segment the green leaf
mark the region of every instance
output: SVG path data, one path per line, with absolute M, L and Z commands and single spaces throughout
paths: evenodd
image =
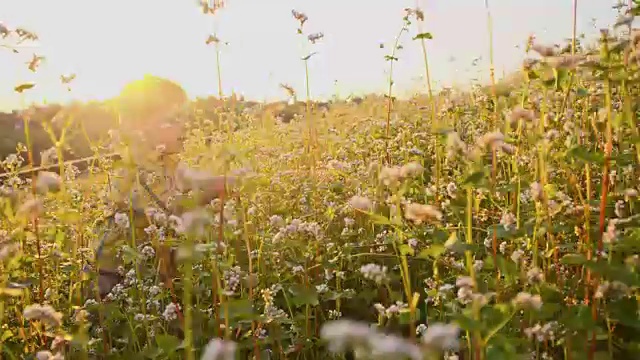
M 384 216 L 378 214 L 372 213 L 368 213 L 372 220 L 374 224 L 385 225 L 391 225 L 392 223 L 390 219 Z
M 317 54 L 317 52 L 313 52 L 308 55 L 302 58 L 303 61 L 306 61 L 310 59 L 313 55 Z
M 556 83 L 557 85 L 556 89 L 560 89 L 562 84 L 568 81 L 569 76 L 569 72 L 567 70 L 563 69 L 557 69 L 555 74 L 556 78 Z
M 624 119 L 624 115 L 621 113 L 617 113 L 613 118 L 612 125 L 614 129 L 615 129 L 619 128 L 622 124 Z
M 529 80 L 535 80 L 541 77 L 539 75 L 536 71 L 533 70 L 530 70 L 527 72 L 527 76 Z
M 594 360 L 614 360 L 609 354 L 607 351 L 598 351 L 594 353 Z
M 561 263 L 565 265 L 580 265 L 584 264 L 587 260 L 587 259 L 584 255 L 580 254 L 565 254 L 560 260 Z
M 598 274 L 611 281 L 618 281 L 623 283 L 628 286 L 640 286 L 640 279 L 637 273 L 631 271 L 623 265 L 613 264 L 609 264 L 604 258 L 599 260 L 593 260 L 585 262 L 585 266 L 590 269 L 593 273 Z
M 241 320 L 258 318 L 254 314 L 253 306 L 250 300 L 242 299 L 238 299 L 226 303 L 226 308 L 223 306 L 219 307 L 218 315 L 220 319 L 228 319 L 231 324 L 235 324 Z
M 487 229 L 487 233 L 492 235 L 492 237 L 495 233 L 496 239 L 509 239 L 511 234 L 512 236 L 512 232 L 508 230 L 502 225 L 498 224 L 495 224 L 490 226 Z
M 9 330 L 5 330 L 2 335 L 1 337 L 0 335 L 0 340 L 4 342 L 5 341 L 9 339 L 15 335 Z
M 18 85 L 14 89 L 14 91 L 18 93 L 21 93 L 34 87 L 35 87 L 35 83 L 26 83 Z
M 493 307 L 501 313 L 504 314 L 509 314 L 511 310 L 511 309 L 510 305 L 506 304 L 497 304 Z
M 81 222 L 82 220 L 82 216 L 79 212 L 65 208 L 61 208 L 57 213 L 58 218 L 59 218 L 62 223 L 71 224 L 77 224 Z M 62 235 L 66 235 L 63 233 L 62 231 Z
M 479 321 L 475 320 L 470 316 L 463 314 L 458 314 L 453 317 L 458 326 L 463 330 L 472 332 L 475 331 L 479 331 L 483 329 L 483 323 Z
M 430 40 L 434 38 L 433 37 L 431 33 L 427 32 L 423 33 L 421 33 L 417 35 L 413 38 L 414 40 L 421 39 L 426 39 Z
M 431 289 L 426 292 L 426 295 L 429 297 L 433 297 L 437 295 L 438 293 L 438 289 Z
M 587 89 L 581 87 L 576 90 L 576 94 L 580 97 L 584 97 L 588 95 L 589 93 Z
M 557 193 L 557 189 L 555 185 L 553 184 L 546 184 L 543 188 L 548 197 L 553 198 Z
M 538 316 L 541 316 L 546 318 L 550 318 L 557 317 L 559 313 L 560 314 L 563 309 L 563 306 L 558 303 L 550 303 L 547 302 L 543 303 L 542 307 L 538 312 Z
M 304 286 L 299 284 L 295 284 L 289 288 L 289 292 L 293 295 L 292 302 L 298 306 L 305 305 L 317 306 L 319 303 L 317 291 L 313 286 L 308 288 Z
M 17 297 L 23 295 L 24 291 L 23 289 L 19 288 L 0 288 L 0 296 Z
M 567 151 L 566 155 L 571 158 L 582 161 L 587 163 L 600 164 L 600 165 L 604 163 L 604 158 L 603 154 L 598 152 L 594 152 L 583 146 L 577 145 Z
M 329 188 L 331 192 L 332 192 L 336 194 L 342 194 L 344 191 L 344 184 L 341 182 L 335 182 L 331 184 L 330 184 Z
M 124 262 L 128 264 L 133 263 L 138 260 L 142 258 L 140 254 L 134 249 L 128 246 L 124 246 L 122 249 L 122 257 Z
M 508 353 L 501 349 L 495 346 L 491 345 L 487 347 L 486 357 L 490 359 L 501 360 L 505 360 L 512 359 L 514 358 L 512 354 Z M 530 357 L 527 353 L 528 358 Z
M 455 245 L 458 241 L 457 233 L 455 231 L 451 233 L 448 238 L 444 245 L 445 248 L 449 248 Z
M 406 256 L 408 255 L 413 256 L 415 255 L 415 251 L 412 247 L 407 244 L 402 244 L 401 246 L 400 244 L 399 250 L 401 255 Z
M 556 78 L 554 73 L 554 76 L 547 78 L 542 79 L 542 83 L 548 88 L 552 86 L 555 86 L 556 82 Z
M 517 273 L 517 268 L 515 263 L 510 259 L 505 258 L 504 256 L 498 255 L 497 258 L 497 263 L 498 267 L 500 270 L 507 278 L 516 277 Z
M 428 248 L 423 250 L 419 253 L 417 257 L 420 258 L 425 259 L 430 257 L 434 259 L 438 259 L 446 250 L 445 246 L 438 244 L 433 244 L 428 247 Z
M 590 306 L 584 305 L 578 305 L 573 307 L 564 315 L 564 319 L 561 320 L 561 323 L 565 324 L 569 328 L 577 330 L 588 330 L 592 329 L 596 326 L 596 322 L 593 320 Z
M 484 171 L 476 171 L 471 174 L 463 181 L 462 185 L 476 185 L 478 184 L 484 179 L 485 175 Z
M 398 317 L 399 323 L 403 325 L 406 325 L 411 323 L 411 313 L 410 308 L 402 308 L 399 312 Z M 414 315 L 414 320 L 420 319 L 420 309 L 416 307 Z
M 640 330 L 640 321 L 637 317 L 629 316 L 629 314 L 634 314 L 638 312 L 638 307 L 637 300 L 634 298 L 628 297 L 630 298 L 623 298 L 616 300 L 612 301 L 608 307 L 610 314 L 610 319 L 617 321 L 621 324 L 625 326 L 631 327 L 637 330 Z
M 544 257 L 546 258 L 550 258 L 555 252 L 558 247 L 552 247 L 545 252 Z
M 477 244 L 471 244 L 459 242 L 457 242 L 452 245 L 447 247 L 448 250 L 455 253 L 459 254 L 463 254 L 468 251 L 472 252 L 472 253 L 476 252 L 480 250 L 480 246 Z
M 166 354 L 171 354 L 176 351 L 176 350 L 180 344 L 180 340 L 176 337 L 171 335 L 165 334 L 157 334 L 155 337 L 158 347 Z

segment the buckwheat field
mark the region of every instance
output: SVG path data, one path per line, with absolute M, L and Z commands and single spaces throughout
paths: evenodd
M 116 99 L 100 102 L 33 106 L 1 116 L 2 146 L 0 209 L 0 359 L 185 359 L 189 360 L 276 359 L 488 359 L 637 359 L 640 355 L 640 199 L 640 128 L 639 123 L 640 31 L 633 28 L 634 17 L 640 13 L 635 1 L 616 6 L 620 17 L 591 40 L 574 31 L 579 0 L 573 0 L 573 32 L 563 44 L 544 44 L 532 36 L 523 40 L 521 72 L 498 78 L 491 61 L 490 83 L 462 89 L 432 89 L 428 56 L 432 34 L 421 8 L 398 9 L 403 24 L 390 44 L 379 45 L 386 54 L 387 93 L 314 101 L 308 66 L 303 89 L 280 84 L 289 102 L 258 102 L 222 92 L 223 70 L 212 61 L 212 71 L 217 71 L 219 96 L 188 101 L 178 83 L 149 75 L 125 87 Z M 394 68 L 402 67 L 403 48 L 417 47 L 423 55 L 425 92 L 403 100 L 394 91 Z M 0 23 L 0 51 L 26 52 L 22 45 L 38 41 L 39 35 L 19 26 Z M 313 19 L 298 8 L 290 12 L 291 27 L 311 51 L 299 61 L 314 62 L 314 46 L 324 40 L 324 34 L 306 30 Z M 201 2 L 202 15 L 215 17 L 224 3 Z M 3 84 L 22 96 L 37 87 L 38 83 Z M 75 74 L 60 76 L 61 87 L 73 93 Z M 35 73 L 45 57 L 35 54 L 27 66 Z M 225 42 L 211 34 L 205 44 L 218 49 Z M 492 37 L 491 7 L 486 1 L 487 30 Z

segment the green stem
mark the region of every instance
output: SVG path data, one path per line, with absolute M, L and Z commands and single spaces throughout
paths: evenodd
M 184 267 L 183 308 L 184 306 L 184 347 L 187 360 L 195 360 L 195 356 L 193 338 L 193 332 L 192 328 L 193 320 L 192 297 L 193 289 L 193 272 L 191 251 L 193 251 L 193 240 L 191 236 L 187 236 L 185 245 L 188 249 L 189 256 L 186 256 Z
M 392 51 L 388 61 L 390 62 L 389 74 L 388 81 L 387 102 L 386 125 L 386 159 L 388 164 L 391 164 L 390 151 L 389 147 L 390 145 L 390 124 L 393 101 L 392 99 L 393 91 L 393 73 L 395 58 L 396 51 L 398 47 L 401 36 L 404 32 L 408 30 L 404 24 L 397 36 L 396 36 Z

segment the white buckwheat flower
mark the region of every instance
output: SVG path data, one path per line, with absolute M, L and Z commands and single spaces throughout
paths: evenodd
M 53 172 L 46 171 L 42 171 L 38 173 L 36 181 L 36 187 L 39 192 L 43 194 L 50 192 L 55 192 L 59 191 L 62 183 L 62 181 L 59 175 Z
M 234 360 L 237 348 L 237 344 L 234 342 L 215 338 L 209 341 L 201 357 L 201 360 Z
M 525 292 L 520 292 L 513 301 L 515 305 L 524 308 L 529 308 L 537 310 L 540 310 L 543 304 L 540 295 L 533 295 L 529 293 Z
M 443 217 L 443 213 L 434 206 L 430 205 L 426 205 L 415 203 L 410 203 L 405 206 L 405 219 L 412 221 L 417 225 L 419 225 L 427 221 L 441 221 Z
M 130 225 L 129 216 L 125 213 L 116 213 L 114 216 L 114 220 L 117 226 L 118 225 L 120 228 L 127 229 L 131 226 Z
M 438 351 L 449 350 L 454 350 L 458 349 L 459 345 L 458 337 L 461 329 L 456 325 L 450 324 L 435 323 L 427 327 L 427 329 L 422 338 L 422 342 L 428 347 Z
M 371 210 L 373 206 L 371 200 L 365 197 L 355 195 L 357 196 L 354 196 L 349 200 L 348 205 L 354 209 L 362 211 L 371 211 Z
M 387 271 L 387 266 L 380 267 L 382 266 L 375 264 L 371 263 L 362 266 L 360 271 L 366 279 L 374 280 L 378 285 L 388 280 Z

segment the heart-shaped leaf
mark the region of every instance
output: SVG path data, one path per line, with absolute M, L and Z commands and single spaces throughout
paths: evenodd
M 433 37 L 431 33 L 427 32 L 423 33 L 421 33 L 415 36 L 414 39 L 414 40 L 419 39 L 433 39 Z
M 35 87 L 35 83 L 31 83 L 24 83 L 19 85 L 14 88 L 14 91 L 18 93 L 21 93 L 27 90 L 31 89 Z

